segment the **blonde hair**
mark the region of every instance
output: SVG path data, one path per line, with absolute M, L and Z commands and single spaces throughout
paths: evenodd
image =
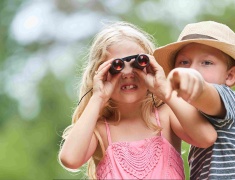
M 66 137 L 69 133 L 69 131 L 79 118 L 87 105 L 89 100 L 92 95 L 92 91 L 87 93 L 93 86 L 93 79 L 95 72 L 98 68 L 106 59 L 108 52 L 109 47 L 115 44 L 124 40 L 130 40 L 137 43 L 146 53 L 152 55 L 155 48 L 154 44 L 153 37 L 148 34 L 136 26 L 132 24 L 125 22 L 117 22 L 115 23 L 107 24 L 102 31 L 97 34 L 94 39 L 89 51 L 88 62 L 83 75 L 81 83 L 80 92 L 80 98 L 85 94 L 86 94 L 79 105 L 75 109 L 72 119 L 72 125 L 66 128 L 63 135 L 63 138 L 66 139 Z M 142 103 L 142 116 L 148 127 L 156 132 L 160 132 L 161 128 L 152 123 L 153 118 L 152 114 L 153 112 L 154 106 L 159 106 L 162 102 L 150 93 L 148 93 L 146 99 Z M 88 168 L 88 174 L 89 178 L 96 179 L 96 173 L 95 169 L 97 164 L 101 160 L 104 155 L 105 149 L 99 132 L 95 128 L 94 133 L 99 141 L 98 146 L 94 154 L 89 161 Z M 98 120 L 102 120 L 103 117 L 108 120 L 111 116 L 115 118 L 115 120 L 119 121 L 119 114 L 118 109 L 114 107 L 114 105 L 110 99 L 107 103 L 103 110 L 100 112 L 100 116 Z

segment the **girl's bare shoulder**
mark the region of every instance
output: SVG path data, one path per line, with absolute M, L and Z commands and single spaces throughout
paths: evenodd
M 97 121 L 96 128 L 98 134 L 101 138 L 103 142 L 105 147 L 109 146 L 108 145 L 107 137 L 107 133 L 106 124 L 104 119 L 100 119 L 102 120 Z
M 161 105 L 157 108 L 157 110 L 160 117 L 160 115 L 163 116 L 169 117 L 172 112 L 171 108 L 166 104 L 165 103 Z
M 179 152 L 180 152 L 181 142 L 179 138 L 174 132 L 171 126 L 171 120 L 173 111 L 171 109 L 167 104 L 163 104 L 162 106 L 158 108 L 159 118 L 161 125 L 163 129 L 162 128 L 163 135 L 172 146 Z

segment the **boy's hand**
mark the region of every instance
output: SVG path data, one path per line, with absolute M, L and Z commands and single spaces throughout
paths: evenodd
M 189 103 L 195 100 L 200 96 L 203 91 L 204 84 L 204 80 L 200 73 L 197 71 L 193 69 L 189 68 L 174 68 L 169 74 L 167 78 L 167 81 L 166 98 L 169 99 L 174 90 L 175 92 L 176 90 L 177 96 L 182 98 Z

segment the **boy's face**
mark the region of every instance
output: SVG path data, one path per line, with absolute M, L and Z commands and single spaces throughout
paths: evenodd
M 225 82 L 228 76 L 227 65 L 228 60 L 228 56 L 226 55 L 221 51 L 215 48 L 208 46 L 200 44 L 195 43 L 191 43 L 182 48 L 178 53 L 176 57 L 175 65 L 174 67 L 192 68 L 198 71 L 203 77 L 207 82 L 212 83 L 221 84 L 225 84 Z

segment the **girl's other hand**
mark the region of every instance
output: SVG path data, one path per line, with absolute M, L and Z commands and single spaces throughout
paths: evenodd
M 112 94 L 118 79 L 120 77 L 120 73 L 115 75 L 112 75 L 108 72 L 111 66 L 113 59 L 111 60 L 109 60 L 101 64 L 98 69 L 95 73 L 93 80 L 93 95 L 96 96 L 97 96 L 106 102 L 109 100 Z
M 140 70 L 136 69 L 135 71 L 139 74 L 140 77 L 144 79 L 147 86 L 150 92 L 154 93 L 159 98 L 164 101 L 165 97 L 166 79 L 165 73 L 163 69 L 157 62 L 153 56 L 149 55 L 148 56 L 150 61 L 150 65 L 147 67 L 145 71 Z

